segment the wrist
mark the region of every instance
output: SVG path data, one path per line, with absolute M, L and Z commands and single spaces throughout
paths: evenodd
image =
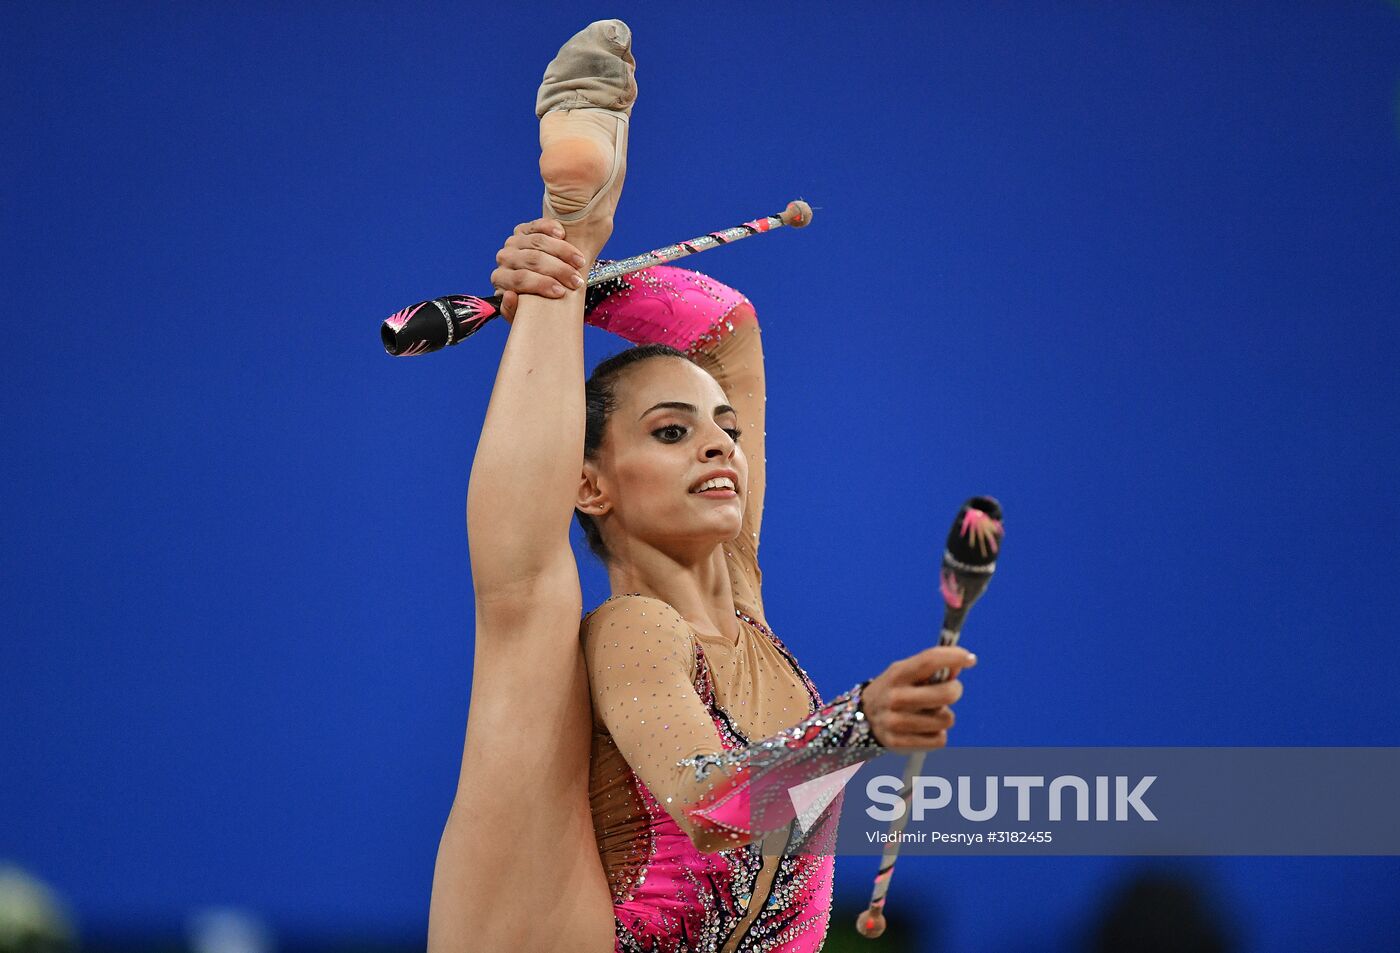
M 873 723 L 867 713 L 865 705 L 865 690 L 874 679 L 867 679 L 856 686 L 847 694 L 855 709 L 854 715 L 856 723 L 850 742 L 851 746 L 884 750 L 884 746 L 875 735 Z

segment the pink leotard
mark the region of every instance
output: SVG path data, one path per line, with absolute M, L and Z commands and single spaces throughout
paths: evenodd
M 614 902 L 617 951 L 732 953 L 736 951 L 813 951 L 821 948 L 829 923 L 837 800 L 803 836 L 786 798 L 756 806 L 749 798 L 755 769 L 782 760 L 788 781 L 802 778 L 804 755 L 811 753 L 814 774 L 832 770 L 832 755 L 848 763 L 881 753 L 860 708 L 861 685 L 826 705 L 797 661 L 766 625 L 757 555 L 764 490 L 764 369 L 757 317 L 740 293 L 697 273 L 663 265 L 624 277 L 589 313 L 588 321 L 637 343 L 663 342 L 681 349 L 716 378 L 737 411 L 750 471 L 741 535 L 723 548 L 729 565 L 739 640 L 697 631 L 665 602 L 638 594 L 616 594 L 583 619 L 582 637 L 594 706 L 590 790 L 594 827 Z

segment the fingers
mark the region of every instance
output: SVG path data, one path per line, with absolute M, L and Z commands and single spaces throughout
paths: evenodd
M 569 252 L 560 252 L 567 257 L 560 258 L 549 252 L 531 247 L 513 247 L 509 244 L 496 254 L 496 263 L 506 269 L 526 271 L 552 279 L 562 284 L 572 287 L 580 287 L 583 282 L 578 273 L 578 267 L 568 263 Z M 533 242 L 543 242 L 537 238 L 527 239 Z
M 522 235 L 513 235 L 507 239 L 503 250 L 532 251 L 561 262 L 568 268 L 575 271 L 586 263 L 585 258 L 577 248 L 562 238 L 548 234 L 531 233 Z
M 951 669 L 950 676 L 955 677 L 960 670 L 974 666 L 977 660 L 976 656 L 964 649 L 953 646 L 937 646 L 924 650 L 916 655 L 895 663 L 890 668 L 891 673 L 900 684 L 916 684 L 925 682 L 942 669 Z
M 532 221 L 518 224 L 512 234 L 518 236 L 530 234 L 546 234 L 562 239 L 566 235 L 563 227 L 558 221 L 547 218 L 541 218 Z
M 902 700 L 899 696 L 892 695 L 889 701 L 889 709 L 880 720 L 882 729 L 904 735 L 933 734 L 950 729 L 955 724 L 956 716 L 950 706 L 953 701 L 931 707 L 912 707 L 919 702 Z M 958 690 L 950 694 L 954 701 L 962 694 L 960 684 Z M 941 689 L 947 686 L 933 686 Z
M 899 712 L 894 710 L 881 719 L 878 739 L 884 747 L 896 750 L 927 750 L 944 747 L 948 740 L 947 733 L 956 720 L 952 709 L 943 707 L 928 710 Z
M 518 225 L 496 256 L 498 268 L 492 272 L 491 282 L 503 295 L 503 315 L 513 317 L 519 294 L 532 294 L 552 298 L 564 297 L 567 288 L 578 289 L 585 284 L 578 271 L 587 261 L 575 246 L 564 240 L 564 228 L 552 219 L 543 218 Z M 509 311 L 504 307 L 508 298 L 511 302 Z
M 560 224 L 550 219 L 542 219 L 520 225 L 505 244 L 505 248 L 519 250 L 534 250 L 559 260 L 576 269 L 586 264 L 586 259 L 576 247 L 565 240 L 565 232 Z
M 564 287 L 579 288 L 584 284 L 577 267 L 547 251 L 532 247 L 512 247 L 509 243 L 495 256 L 499 268 L 492 275 L 492 282 L 503 291 L 515 291 L 519 293 L 549 294 L 549 289 L 557 285 L 561 296 Z M 558 251 L 568 259 L 577 260 L 577 252 Z M 535 236 L 525 240 L 539 243 L 556 241 Z M 566 242 L 558 242 L 570 248 Z
M 490 281 L 504 295 L 511 292 L 518 294 L 533 294 L 551 298 L 564 297 L 565 289 L 561 283 L 552 277 L 528 270 L 504 267 L 496 268 L 491 274 Z
M 964 684 L 958 680 L 951 680 L 943 683 L 893 687 L 885 698 L 885 705 L 894 713 L 916 713 L 943 710 L 959 701 L 964 693 Z
M 919 683 L 900 683 L 894 674 L 897 664 L 867 687 L 864 703 L 872 731 L 881 745 L 895 751 L 919 751 L 942 747 L 947 744 L 947 733 L 954 725 L 956 718 L 951 706 L 963 696 L 964 684 L 956 679 L 935 684 Z M 933 658 L 942 664 L 948 662 L 947 653 L 951 647 L 945 647 Z M 905 671 L 918 671 L 911 664 L 905 664 Z
M 884 747 L 895 750 L 928 750 L 945 746 L 948 739 L 948 732 L 955 720 L 952 711 L 946 708 L 924 711 L 886 712 L 877 725 L 872 724 L 872 729 L 876 734 L 876 740 Z
M 518 304 L 518 293 L 511 291 L 502 292 L 501 313 L 508 322 L 512 321 L 515 315 Z
M 947 732 L 939 732 L 931 735 L 895 735 L 890 738 L 888 743 L 882 742 L 882 746 L 897 754 L 909 754 L 946 747 L 948 740 Z

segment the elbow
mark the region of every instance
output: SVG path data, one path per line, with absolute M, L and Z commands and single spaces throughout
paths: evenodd
M 710 854 L 744 847 L 755 840 L 756 836 L 747 816 L 748 810 L 745 803 L 741 814 L 733 814 L 723 818 L 717 817 L 704 802 L 685 808 L 677 820 L 695 848 L 702 853 Z
M 742 325 L 749 325 L 758 326 L 759 322 L 755 307 L 746 299 L 725 314 L 726 319 L 737 326 Z
M 753 832 L 739 827 L 717 823 L 701 814 L 696 805 L 686 806 L 677 811 L 672 804 L 668 809 L 672 819 L 697 851 L 703 854 L 712 854 L 744 847 L 754 840 Z
M 757 823 L 752 813 L 749 788 L 750 780 L 748 767 L 742 767 L 734 774 L 721 780 L 676 813 L 676 819 L 696 848 L 704 854 L 740 848 L 755 840 L 762 825 Z
M 754 836 L 752 832 L 691 827 L 687 832 L 692 843 L 700 853 L 711 854 L 741 848 L 753 842 Z

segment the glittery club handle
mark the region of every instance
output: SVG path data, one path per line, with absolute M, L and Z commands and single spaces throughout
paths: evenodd
M 998 501 L 988 495 L 970 498 L 960 509 L 949 531 L 940 569 L 940 593 L 946 606 L 938 645 L 956 646 L 968 612 L 985 590 L 995 570 L 1004 531 L 1003 511 Z M 903 809 L 891 824 L 890 833 L 875 879 L 870 904 L 857 920 L 857 932 L 872 940 L 884 933 L 887 925 L 884 913 L 886 898 L 907 821 L 914 784 L 922 769 L 927 752 L 921 751 L 909 756 L 903 778 L 901 796 Z M 946 668 L 940 670 L 929 680 L 930 684 L 946 682 L 951 674 Z
M 467 295 L 454 295 L 424 301 L 398 311 L 382 322 L 381 340 L 388 355 L 406 357 L 429 353 L 460 343 L 501 313 L 501 294 L 485 298 Z M 587 283 L 590 288 L 624 275 L 662 264 L 786 226 L 797 228 L 806 226 L 812 219 L 812 209 L 805 201 L 790 202 L 783 212 L 628 258 L 597 265 L 590 272 Z

